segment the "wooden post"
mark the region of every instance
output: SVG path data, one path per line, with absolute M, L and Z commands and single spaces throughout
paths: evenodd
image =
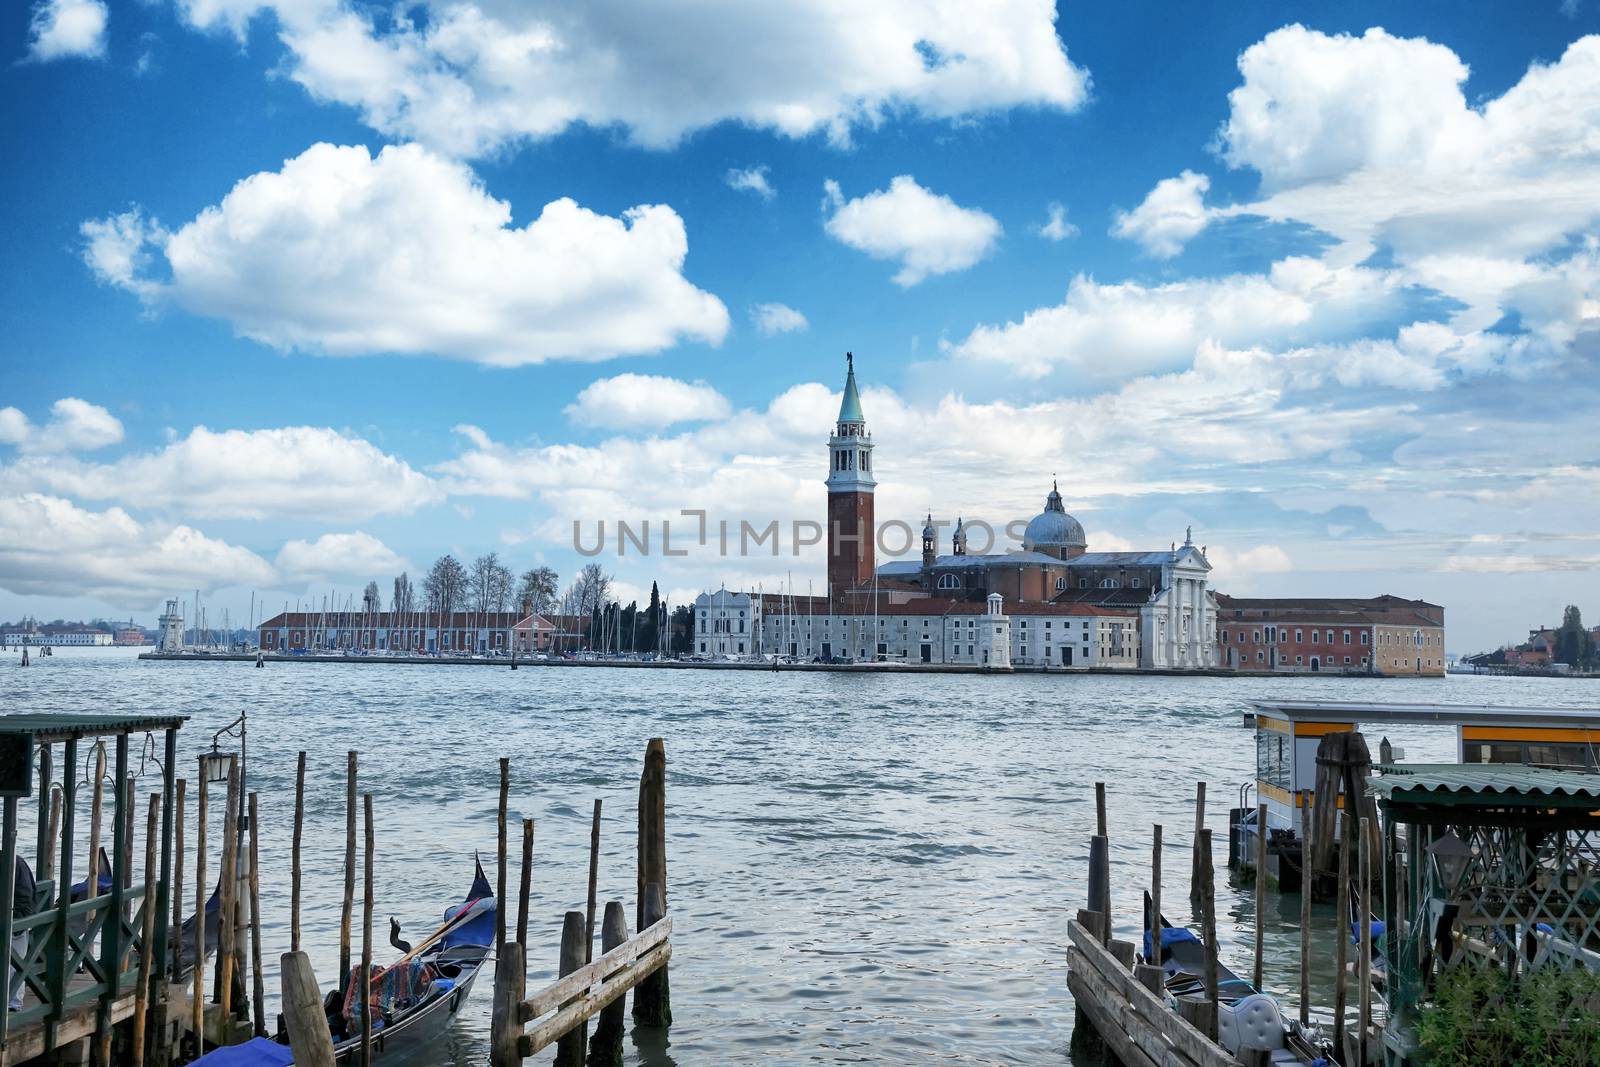
M 669 992 L 666 980 L 667 969 L 664 965 L 656 973 L 645 979 L 636 987 L 634 995 L 633 1018 L 637 1026 L 665 1027 L 671 1024 L 671 1013 Z M 641 901 L 641 913 L 646 919 L 640 931 L 647 928 L 665 916 L 665 902 L 659 884 L 652 882 L 647 885 Z
M 1206 783 L 1200 780 L 1197 784 L 1197 795 L 1196 799 L 1190 893 L 1192 901 L 1198 902 L 1201 891 L 1201 837 L 1204 827 L 1204 818 Z
M 584 913 L 569 910 L 565 915 L 559 957 L 559 975 L 564 977 L 584 965 L 582 940 L 586 926 Z M 584 1067 L 587 1041 L 587 1022 L 579 1022 L 559 1040 L 554 1061 L 555 1067 Z
M 291 952 L 299 952 L 301 944 L 300 912 L 302 875 L 301 864 L 301 852 L 304 811 L 304 792 L 306 761 L 306 752 L 302 750 L 298 753 L 292 844 L 291 879 Z
M 347 997 L 351 966 L 351 932 L 356 866 L 357 808 L 357 752 L 349 751 L 347 757 L 347 805 L 344 891 L 341 914 L 338 986 L 342 998 Z
M 1205 947 L 1205 968 L 1204 983 L 1208 996 L 1208 1009 L 1206 1023 L 1206 1035 L 1213 1041 L 1217 1040 L 1219 995 L 1218 980 L 1218 951 L 1214 893 L 1214 873 L 1211 855 L 1211 830 L 1201 830 L 1200 837 L 1202 935 Z
M 522 856 L 516 943 L 520 946 L 526 946 L 527 942 L 531 885 L 532 858 L 535 824 L 533 819 L 523 819 Z
M 1310 809 L 1307 804 L 1299 807 L 1301 835 L 1301 850 L 1300 855 L 1301 877 L 1300 924 L 1299 1022 L 1304 1026 L 1308 1026 L 1310 1021 L 1310 990 L 1311 908 L 1314 879 L 1310 861 Z M 1295 794 L 1297 801 L 1302 800 L 1299 794 Z
M 237 805 L 239 785 L 239 768 L 236 757 L 229 757 L 229 775 L 221 852 L 221 894 L 219 914 L 217 973 L 217 999 L 225 1027 L 231 1021 L 236 954 L 237 869 L 238 865 L 237 840 Z
M 281 956 L 281 989 L 286 1028 L 295 1064 L 299 1067 L 335 1067 L 333 1044 L 317 981 L 309 959 L 304 952 L 292 951 Z
M 374 906 L 374 885 L 373 868 L 374 834 L 372 794 L 363 795 L 365 820 L 364 851 L 364 895 L 361 970 L 359 988 L 361 999 L 361 1034 L 360 1057 L 361 1067 L 370 1067 L 372 1059 L 371 974 L 372 958 L 372 925 Z
M 142 1067 L 145 1061 L 147 1017 L 153 961 L 152 954 L 155 938 L 155 920 L 158 903 L 156 893 L 156 861 L 158 854 L 158 828 L 161 801 L 160 794 L 152 794 L 149 801 L 145 858 L 144 889 L 138 974 L 132 1030 L 132 1067 Z
M 1110 898 L 1109 879 L 1109 854 L 1108 839 L 1102 835 L 1095 835 L 1090 841 L 1088 888 L 1088 901 L 1090 910 L 1099 914 L 1101 918 L 1096 934 L 1103 944 L 1109 942 L 1111 922 L 1109 903 Z
M 521 1067 L 522 1061 L 519 1045 L 522 1027 L 519 1021 L 519 1008 L 525 997 L 525 982 L 526 974 L 524 946 L 520 941 L 507 944 L 501 951 L 497 959 L 492 1013 L 490 1059 L 491 1067 Z
M 1096 811 L 1097 823 L 1097 834 L 1104 837 L 1108 835 L 1107 823 L 1106 792 L 1104 781 L 1095 782 Z
M 625 1024 L 623 998 L 619 997 L 616 1001 L 604 1008 L 600 1014 L 593 1040 L 590 1044 L 588 1063 L 590 1067 L 622 1067 Z M 605 908 L 602 933 L 602 953 L 608 953 L 625 942 L 629 935 L 623 905 L 618 901 L 609 901 Z
M 507 834 L 508 799 L 509 795 L 509 758 L 502 757 L 499 761 L 500 769 L 500 781 L 498 811 L 498 849 L 496 895 L 497 900 L 495 942 L 497 951 L 503 947 L 506 941 L 506 908 L 498 902 L 506 901 L 508 847 Z
M 42 877 L 46 880 L 54 880 L 56 872 L 56 851 L 60 835 L 62 803 L 62 795 L 60 786 L 53 786 L 51 791 L 48 840 Z
M 602 809 L 602 799 L 596 798 L 594 802 L 591 832 L 584 951 L 584 963 L 592 962 L 592 949 L 597 896 L 597 882 L 599 855 L 600 825 Z
M 1367 1038 L 1372 1024 L 1372 979 L 1371 866 L 1371 843 L 1368 819 L 1362 816 L 1359 823 L 1359 886 L 1360 914 L 1359 1003 L 1357 1051 L 1356 1061 L 1357 1067 L 1365 1067 Z
M 1267 807 L 1263 802 L 1257 809 L 1257 839 L 1256 846 L 1254 957 L 1253 986 L 1259 992 L 1263 987 L 1264 953 L 1264 932 L 1265 918 L 1268 844 Z
M 248 799 L 250 840 L 249 845 L 249 899 L 252 974 L 252 1000 L 254 1027 L 254 1035 L 263 1037 L 267 1035 L 265 1008 L 264 972 L 261 940 L 259 858 L 258 835 L 258 814 L 257 793 L 251 792 Z
M 1151 895 L 1151 913 L 1148 919 L 1148 934 L 1150 938 L 1150 951 L 1147 955 L 1146 963 L 1160 968 L 1162 956 L 1162 941 L 1160 920 L 1162 904 L 1162 870 L 1163 826 L 1156 823 L 1153 828 Z
M 1345 1050 L 1347 991 L 1346 973 L 1349 933 L 1349 904 L 1350 852 L 1353 841 L 1349 817 L 1339 820 L 1342 831 L 1338 851 L 1338 876 L 1336 894 L 1335 969 L 1334 1037 L 1336 1047 L 1342 1056 Z
M 206 835 L 209 787 L 206 777 L 206 758 L 202 755 L 198 760 L 196 829 L 197 837 L 195 864 L 195 899 L 193 990 L 191 1001 L 191 1026 L 195 1041 L 195 1059 L 204 1053 L 204 1008 L 206 996 L 205 973 Z
M 185 835 L 184 821 L 187 780 L 179 777 L 175 782 L 174 839 L 175 849 L 173 883 L 171 894 L 172 913 L 168 936 L 171 948 L 170 983 L 163 982 L 166 1002 L 159 1011 L 165 1022 L 161 1034 L 165 1046 L 158 1054 L 155 1067 L 165 1067 L 177 1060 L 183 1025 L 175 1016 L 172 1003 L 172 990 L 182 988 L 182 959 L 183 953 L 182 918 Z
M 105 774 L 106 757 L 104 743 L 98 742 L 95 749 L 95 779 L 92 785 L 91 816 L 89 854 L 85 892 L 85 900 L 93 900 L 99 896 L 100 865 L 99 860 L 103 811 L 102 780 Z

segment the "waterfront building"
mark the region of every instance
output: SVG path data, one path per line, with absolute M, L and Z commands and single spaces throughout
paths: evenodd
M 516 612 L 312 612 L 282 612 L 259 625 L 257 646 L 265 652 L 328 651 L 354 651 L 454 655 L 527 653 L 549 651 L 556 633 L 555 624 L 535 614 Z
M 3 633 L 4 644 L 10 647 L 27 646 L 110 646 L 113 642 L 113 635 L 106 631 L 82 627 L 64 627 L 47 626 Z
M 847 374 L 838 418 L 828 443 L 826 554 L 827 592 L 824 597 L 779 597 L 717 591 L 696 599 L 694 649 L 697 654 L 727 656 L 780 654 L 810 658 L 1033 666 L 1192 669 L 1216 666 L 1216 601 L 1209 588 L 1210 564 L 1190 534 L 1164 552 L 1090 552 L 1082 525 L 1066 511 L 1059 489 L 1053 485 L 1041 512 L 1025 525 L 1020 551 L 970 553 L 967 528 L 958 517 L 950 535 L 950 552 L 939 553 L 939 525 L 930 514 L 923 530 L 920 559 L 876 564 L 874 445 L 860 400 L 852 357 L 847 355 Z M 994 596 L 1000 597 L 999 623 L 987 621 Z M 996 624 L 1005 630 L 994 643 Z
M 1220 662 L 1229 669 L 1254 671 L 1366 673 L 1441 676 L 1445 673 L 1444 608 L 1428 602 L 1387 595 L 1371 598 L 1237 598 L 1218 593 Z

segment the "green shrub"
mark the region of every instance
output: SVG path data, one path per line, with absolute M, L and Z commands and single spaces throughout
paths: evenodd
M 1458 967 L 1437 978 L 1432 1002 L 1421 1010 L 1417 1031 L 1424 1064 L 1442 1066 L 1494 1064 L 1510 1067 L 1586 1067 L 1600 1062 L 1600 975 L 1584 970 L 1541 969 L 1511 982 L 1503 971 Z

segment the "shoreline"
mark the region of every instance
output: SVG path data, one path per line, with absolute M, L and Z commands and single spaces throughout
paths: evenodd
M 1298 674 L 1270 671 L 1246 671 L 1217 668 L 1183 669 L 1140 668 L 1069 668 L 1022 665 L 1001 669 L 971 664 L 798 663 L 780 664 L 725 661 L 536 659 L 491 659 L 479 657 L 409 656 L 295 656 L 264 654 L 260 657 L 263 663 L 381 665 L 399 666 L 438 665 L 508 668 L 601 668 L 781 672 L 993 675 L 1033 674 L 1066 676 L 1081 675 L 1253 678 L 1310 676 L 1310 672 Z M 255 653 L 227 653 L 205 654 L 148 652 L 139 654 L 138 659 L 159 662 L 256 662 Z M 1317 672 L 1316 677 L 1339 678 L 1383 678 L 1388 676 L 1361 673 Z

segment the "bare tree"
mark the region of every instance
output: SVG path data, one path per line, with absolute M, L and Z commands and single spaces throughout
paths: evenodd
M 518 606 L 523 612 L 531 614 L 542 614 L 548 609 L 557 596 L 558 588 L 558 574 L 547 565 L 525 571 L 520 579 L 515 599 Z
M 377 581 L 369 581 L 365 588 L 363 596 L 363 612 L 369 615 L 374 615 L 382 610 L 381 595 Z
M 434 562 L 423 582 L 423 593 L 428 611 L 446 615 L 461 608 L 466 600 L 468 589 L 468 576 L 461 564 L 447 553 Z
M 391 609 L 397 616 L 404 616 L 416 609 L 415 596 L 415 589 L 406 572 L 394 579 Z
M 468 579 L 467 590 L 471 609 L 483 613 L 504 611 L 512 593 L 512 572 L 500 562 L 497 553 L 491 552 L 474 560 Z
M 575 595 L 576 614 L 590 615 L 604 606 L 610 591 L 612 576 L 606 573 L 599 563 L 591 563 L 584 566 L 575 580 L 572 588 Z

